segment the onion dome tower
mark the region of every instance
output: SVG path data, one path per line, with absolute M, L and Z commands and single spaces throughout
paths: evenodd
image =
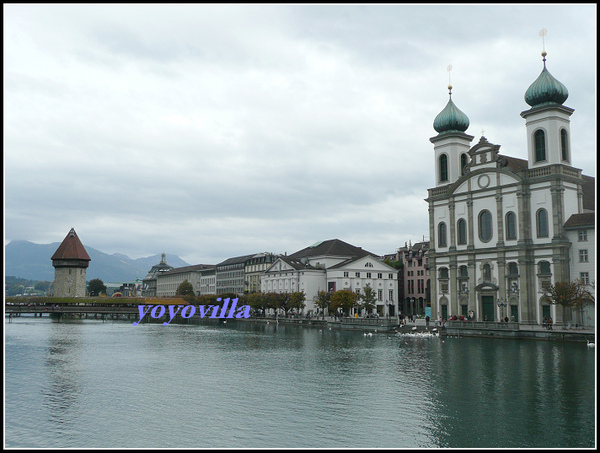
M 433 124 L 434 129 L 438 132 L 437 136 L 430 138 L 430 140 L 434 145 L 436 168 L 435 172 L 436 182 L 436 186 L 443 186 L 455 182 L 463 175 L 465 167 L 469 161 L 469 154 L 470 144 L 474 137 L 465 133 L 470 124 L 469 119 L 452 101 L 452 85 L 448 84 L 449 96 L 449 100 L 446 106 L 436 117 Z M 447 71 L 451 71 L 451 66 L 449 66 Z
M 545 50 L 541 53 L 543 60 L 543 69 L 539 76 L 529 87 L 524 96 L 525 101 L 531 108 L 520 114 L 526 120 L 528 157 L 529 167 L 531 168 L 555 164 L 571 165 L 570 134 L 570 117 L 574 110 L 562 104 L 568 99 L 568 90 L 564 85 L 551 75 L 546 66 L 546 58 L 547 54 Z
M 84 297 L 86 294 L 86 270 L 91 260 L 83 245 L 77 235 L 74 229 L 72 228 L 51 258 L 52 264 L 55 268 L 54 297 Z

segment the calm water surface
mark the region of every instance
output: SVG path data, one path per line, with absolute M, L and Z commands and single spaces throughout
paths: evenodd
M 564 447 L 595 447 L 595 353 L 584 344 L 469 338 L 422 338 L 376 334 L 366 339 L 362 333 L 238 322 L 196 326 L 148 324 L 133 327 L 130 322 L 72 321 L 55 322 L 47 318 L 14 318 L 12 323 L 5 322 L 5 446 L 25 448 L 54 447 L 150 448 L 173 447 L 223 448 L 303 448 Z

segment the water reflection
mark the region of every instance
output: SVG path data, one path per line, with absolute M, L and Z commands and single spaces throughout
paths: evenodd
M 592 446 L 594 430 L 594 356 L 583 346 L 548 342 L 472 339 L 402 337 L 384 334 L 366 338 L 362 333 L 285 325 L 242 323 L 167 326 L 147 324 L 85 322 L 75 325 L 53 325 L 41 320 L 32 324 L 7 324 L 6 445 L 16 447 L 189 448 L 410 448 L 555 447 Z M 22 391 L 22 382 L 37 392 Z

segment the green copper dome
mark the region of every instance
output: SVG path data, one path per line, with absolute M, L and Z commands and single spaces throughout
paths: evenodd
M 439 133 L 454 131 L 465 132 L 470 123 L 468 118 L 461 110 L 456 107 L 451 98 L 451 91 L 450 92 L 450 98 L 446 106 L 436 117 L 433 124 L 434 129 Z M 451 90 L 451 86 L 448 87 Z
M 545 104 L 563 104 L 568 97 L 568 90 L 563 84 L 553 77 L 547 69 L 546 66 L 545 51 L 542 54 L 543 58 L 544 68 L 539 76 L 530 86 L 527 90 L 524 97 L 527 104 L 533 107 Z

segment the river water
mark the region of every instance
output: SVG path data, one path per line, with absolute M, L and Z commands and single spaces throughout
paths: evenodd
M 135 327 L 130 322 L 85 320 L 56 322 L 49 318 L 20 318 L 5 322 L 5 446 L 16 448 L 121 448 L 487 448 L 556 448 L 595 447 L 596 351 L 578 343 L 524 340 L 398 336 L 378 333 L 366 338 L 363 333 L 293 326 L 230 321 L 226 324 L 180 325 L 143 324 Z

